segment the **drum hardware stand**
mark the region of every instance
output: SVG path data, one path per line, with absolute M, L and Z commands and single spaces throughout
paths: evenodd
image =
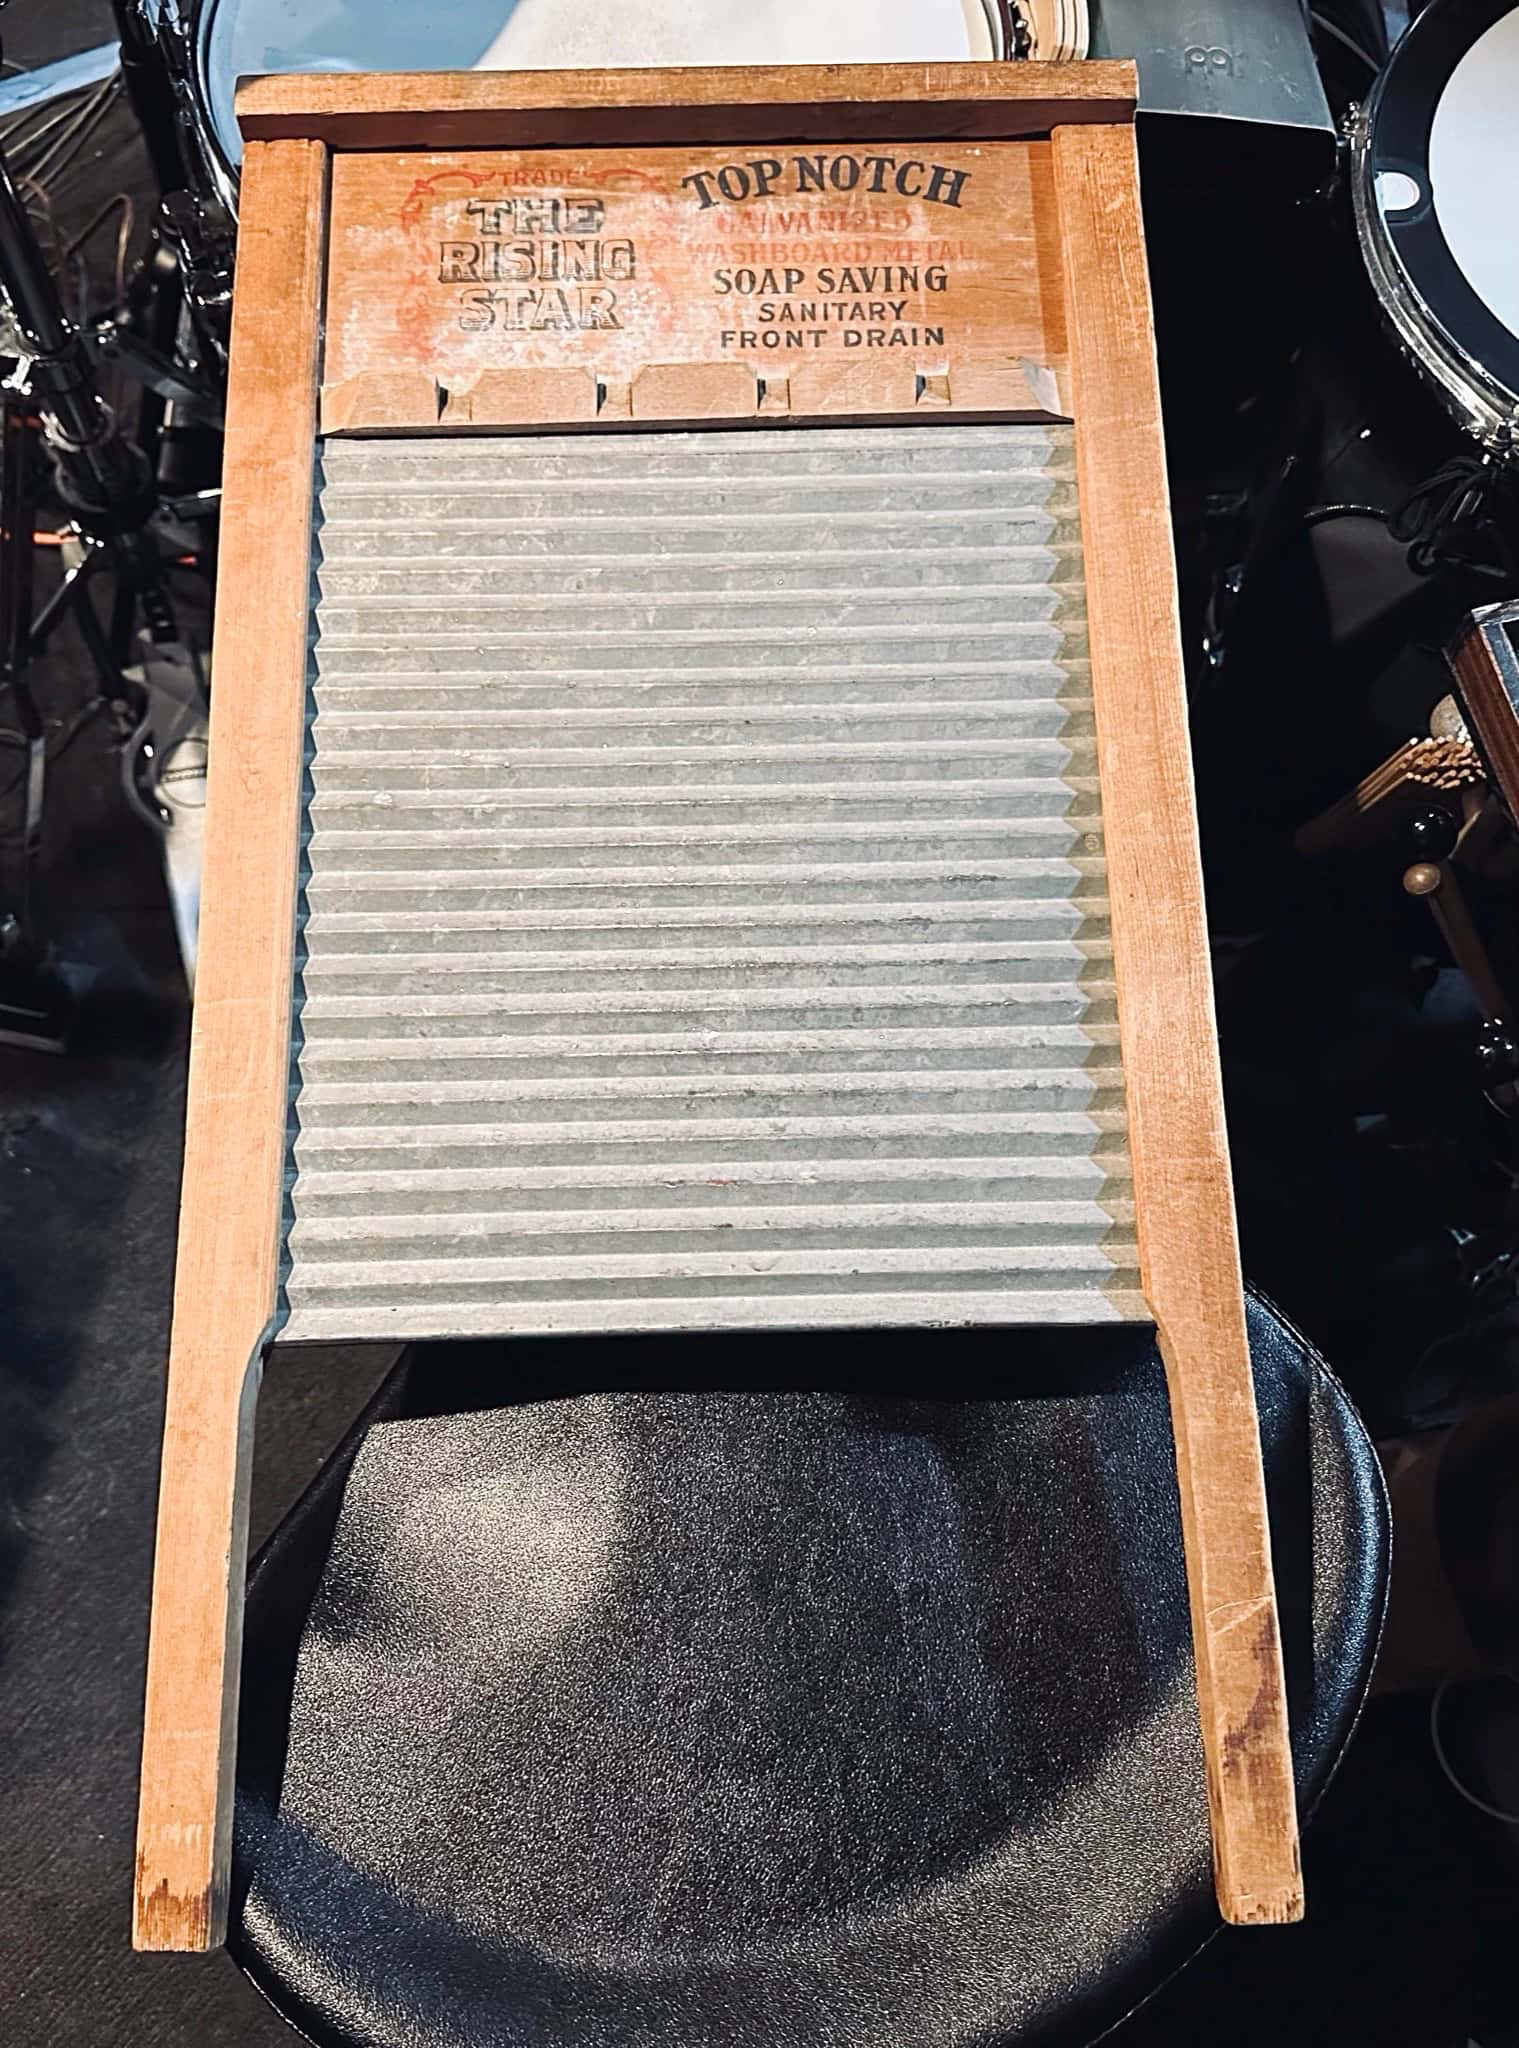
M 162 189 L 171 190 L 183 184 L 230 199 L 205 146 L 197 116 L 194 93 L 193 30 L 178 0 L 112 0 L 123 52 L 123 68 L 136 111 L 149 130 L 149 148 Z
M 1209 493 L 1202 503 L 1200 523 L 1206 581 L 1200 648 L 1201 664 L 1193 686 L 1220 681 L 1233 664 L 1237 647 L 1249 650 L 1259 591 L 1269 586 L 1283 550 L 1302 524 L 1312 502 L 1311 454 L 1321 426 L 1320 408 L 1284 391 L 1279 381 L 1263 396 L 1280 418 L 1277 439 L 1285 448 L 1265 474 L 1238 482 L 1234 488 Z
M 121 72 L 127 95 L 142 133 L 159 191 L 165 193 L 181 187 L 187 176 L 181 137 L 174 67 L 166 63 L 159 23 L 164 10 L 153 0 L 112 0 L 119 45 Z
M 123 66 L 136 113 L 146 132 L 163 199 L 162 227 L 178 258 L 185 304 L 200 344 L 224 380 L 227 359 L 235 230 L 227 179 L 207 148 L 195 98 L 192 29 L 177 0 L 113 0 L 123 52 Z
M 1490 796 L 1488 771 L 1452 696 L 1434 707 L 1431 736 L 1406 743 L 1347 796 L 1299 829 L 1293 841 L 1298 854 L 1311 858 L 1350 853 L 1392 841 L 1410 861 L 1400 876 L 1405 895 L 1425 902 L 1450 955 L 1468 983 L 1483 1018 L 1474 1050 L 1478 1081 L 1491 1102 L 1507 1116 L 1519 1112 L 1519 1043 L 1508 1020 L 1519 1014 L 1508 998 L 1472 915 L 1453 863 L 1459 854 L 1470 863 L 1492 831 L 1502 831 L 1502 814 Z
M 1483 1017 L 1475 1048 L 1478 1077 L 1490 1101 L 1507 1116 L 1519 1111 L 1519 1044 L 1505 1018 L 1516 1014 L 1503 992 L 1448 858 L 1416 861 L 1405 870 L 1401 883 L 1408 896 L 1426 901 L 1439 932 L 1475 996 Z M 1429 821 L 1432 831 L 1453 826 L 1448 813 L 1441 812 Z
M 6 402 L 5 546 L 7 567 L 0 678 L 10 686 L 28 753 L 21 883 L 15 905 L 0 913 L 0 967 L 20 974 L 26 985 L 13 1004 L 15 1029 L 0 1034 L 57 1047 L 62 986 L 52 976 L 45 999 L 36 992 L 49 950 L 37 927 L 35 881 L 45 793 L 44 723 L 27 679 L 30 666 L 65 616 L 74 618 L 95 666 L 126 759 L 126 792 L 135 809 L 160 833 L 172 821 L 172 809 L 157 796 L 152 723 L 158 670 L 172 665 L 177 673 L 187 666 L 198 676 L 194 657 L 181 648 L 156 525 L 164 511 L 182 520 L 214 511 L 215 494 L 161 506 L 153 469 L 142 449 L 126 441 L 98 388 L 96 356 L 114 353 L 127 369 L 146 371 L 150 389 L 162 395 L 203 400 L 209 395 L 151 348 L 129 339 L 99 348 L 69 323 L 32 226 L 0 149 L 0 294 L 19 359 Z M 27 414 L 37 415 L 72 530 L 62 584 L 32 617 L 33 517 L 27 470 L 31 447 Z M 109 629 L 97 615 L 89 587 L 104 566 L 116 579 Z M 139 614 L 147 657 L 135 675 L 128 666 Z M 174 702 L 170 720 L 183 738 L 184 708 Z
M 221 407 L 218 394 L 208 385 L 196 379 L 161 350 L 127 330 L 111 324 L 84 337 L 86 346 L 99 362 L 116 365 L 147 390 L 168 402 L 213 409 L 219 424 Z
M 0 688 L 11 697 L 21 729 L 25 761 L 21 777 L 24 793 L 19 875 L 14 901 L 0 905 L 0 1042 L 48 1052 L 63 1051 L 63 993 L 46 972 L 46 949 L 38 934 L 35 918 L 35 886 L 40 847 L 46 772 L 45 727 L 30 684 L 33 512 L 27 474 L 30 456 L 29 434 L 21 406 L 8 398 L 0 415 L 3 442 L 0 446 Z
M 230 330 L 234 260 L 235 230 L 230 214 L 220 199 L 179 189 L 166 194 L 162 207 L 163 230 L 176 254 L 186 309 L 204 355 L 214 364 L 219 383 L 225 381 Z
M 89 567 L 69 583 L 67 603 L 77 603 L 84 579 L 106 552 L 142 605 L 157 638 L 173 638 L 174 624 L 161 563 L 145 529 L 156 507 L 156 494 L 146 459 L 119 434 L 112 413 L 98 391 L 90 345 L 69 323 L 0 149 L 0 284 L 25 351 L 12 388 L 25 391 L 41 418 L 59 491 L 87 548 Z M 98 642 L 81 610 L 82 628 L 98 657 Z M 37 624 L 45 637 L 57 615 Z
M 145 143 L 162 203 L 155 232 L 158 247 L 177 267 L 173 294 L 177 311 L 182 309 L 218 387 L 225 381 L 235 229 L 226 178 L 207 150 L 198 118 L 194 91 L 192 33 L 175 0 L 111 0 L 118 33 L 122 78 Z M 200 398 L 162 389 L 162 376 L 178 374 L 160 346 L 157 359 L 127 367 L 171 402 L 189 404 Z M 175 338 L 172 330 L 161 339 L 171 345 Z M 215 424 L 220 427 L 219 398 Z
M 160 243 L 174 262 L 176 313 L 182 308 L 217 387 L 214 424 L 221 425 L 219 391 L 225 381 L 235 229 L 223 178 L 207 150 L 197 116 L 193 84 L 193 35 L 175 0 L 111 0 L 119 34 L 123 79 L 150 157 L 162 201 L 157 228 Z M 166 390 L 152 380 L 166 368 L 160 359 L 145 382 L 172 402 L 197 406 L 207 394 L 198 388 L 188 393 Z M 172 328 L 159 339 L 170 346 L 176 338 Z

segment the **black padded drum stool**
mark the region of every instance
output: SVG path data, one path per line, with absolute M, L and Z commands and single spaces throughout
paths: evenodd
M 946 2048 L 1089 2041 L 1163 1982 L 1215 1927 L 1171 1440 L 1161 1364 L 1143 1331 L 1103 1331 L 432 1346 L 413 1352 L 254 1566 L 246 1637 L 234 1948 L 269 1998 L 316 2042 L 376 2048 Z M 1308 1814 L 1346 1744 L 1369 1674 L 1383 1605 L 1389 1530 L 1379 1470 L 1362 1426 L 1324 1364 L 1271 1308 L 1250 1304 L 1301 1801 Z

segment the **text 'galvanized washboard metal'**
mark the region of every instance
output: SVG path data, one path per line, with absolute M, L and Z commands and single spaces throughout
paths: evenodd
M 326 442 L 319 461 L 313 675 L 281 1332 L 288 1338 L 1143 1319 L 1127 1163 L 1070 427 L 1008 424 Z

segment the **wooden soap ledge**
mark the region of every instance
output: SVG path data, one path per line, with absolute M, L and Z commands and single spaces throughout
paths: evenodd
M 616 421 L 677 423 L 776 424 L 879 417 L 901 422 L 930 413 L 1027 421 L 1069 418 L 1066 367 L 1050 368 L 1010 358 L 949 364 L 942 372 L 917 372 L 909 365 L 870 365 L 868 378 L 854 364 L 779 366 L 768 375 L 736 362 L 648 364 L 622 380 L 585 369 L 489 368 L 448 387 L 424 370 L 367 369 L 321 391 L 321 429 L 331 434 L 499 429 L 611 424 Z

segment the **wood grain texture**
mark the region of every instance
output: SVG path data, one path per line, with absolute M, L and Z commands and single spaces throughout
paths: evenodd
M 352 430 L 396 428 L 396 393 L 406 392 L 418 425 L 575 423 L 586 418 L 582 391 L 569 390 L 563 414 L 544 411 L 545 377 L 589 373 L 604 393 L 630 385 L 635 418 L 752 419 L 762 411 L 761 381 L 790 384 L 789 415 L 913 413 L 927 379 L 939 380 L 943 410 L 993 411 L 1000 400 L 1027 417 L 1035 389 L 1054 396 L 1065 381 L 1066 336 L 1048 142 L 854 146 L 829 143 L 804 150 L 659 149 L 420 152 L 342 156 L 334 163 L 323 420 Z M 494 388 L 495 417 L 451 407 L 456 388 L 510 371 Z M 524 409 L 517 418 L 499 411 L 514 395 Z M 447 395 L 429 397 L 418 371 Z
M 1483 608 L 1475 614 L 1447 652 L 1470 729 L 1511 816 L 1519 817 L 1519 658 L 1512 635 L 1519 627 L 1519 605 L 1513 603 Z
M 1158 1328 L 1170 1391 L 1220 1909 L 1231 1923 L 1280 1922 L 1302 1917 L 1302 1888 L 1282 1664 L 1219 1067 L 1182 670 L 1157 373 L 1133 134 L 1128 128 L 1057 128 L 1053 145 L 1065 271 L 1100 772 L 1111 895 L 1121 1050 L 1128 1106 L 1142 1283 Z
M 944 139 L 991 140 L 1047 134 L 1056 122 L 1120 122 L 1132 119 L 1137 91 L 1135 67 L 1125 60 L 1063 64 L 990 63 L 725 67 L 618 70 L 269 76 L 245 81 L 237 95 L 238 124 L 249 141 L 313 137 L 345 150 L 692 144 L 696 143 Z
M 310 538 L 327 156 L 321 142 L 253 143 L 245 154 L 214 652 L 216 667 L 198 981 L 190 1061 L 184 1176 L 158 1524 L 139 1820 L 134 1940 L 141 1949 L 208 1949 L 224 1938 L 252 1408 L 275 1299 L 286 1113 L 310 576 Z

